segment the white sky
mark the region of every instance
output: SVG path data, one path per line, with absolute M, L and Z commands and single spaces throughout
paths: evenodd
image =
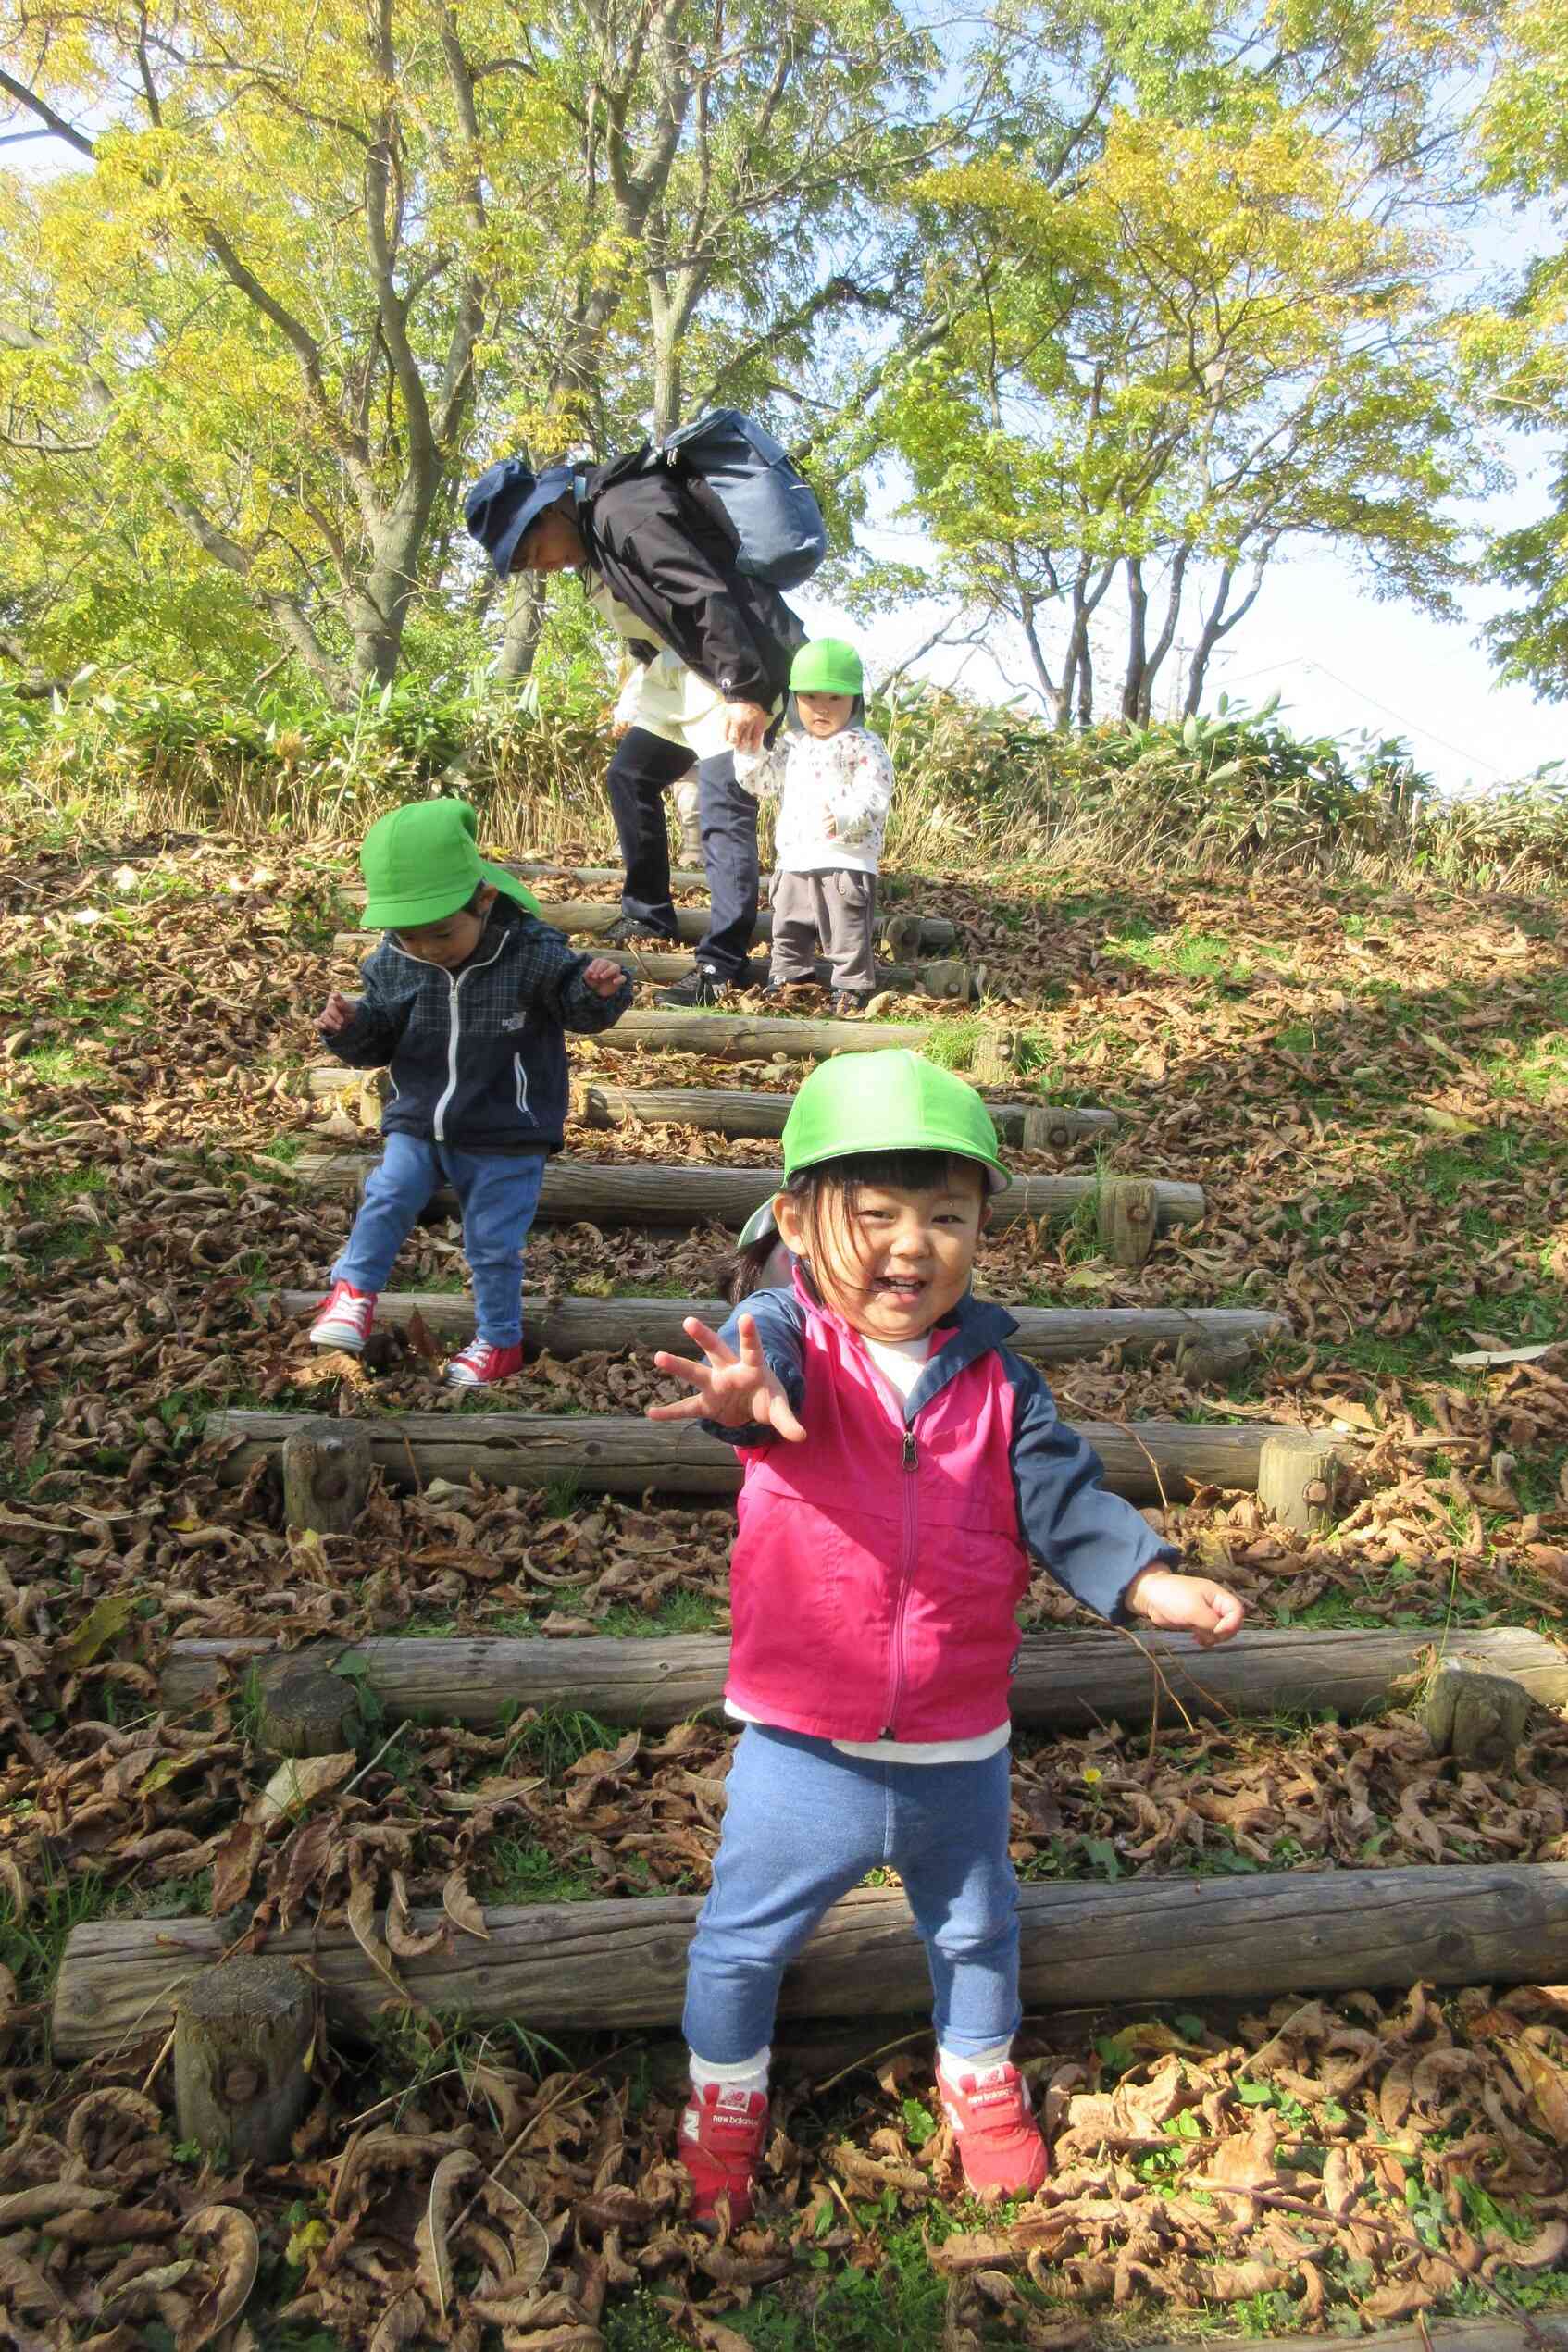
M 1468 595 L 1462 623 L 1442 624 L 1406 604 L 1377 601 L 1359 580 L 1349 557 L 1304 547 L 1273 565 L 1256 604 L 1211 662 L 1204 708 L 1212 712 L 1222 691 L 1236 703 L 1254 709 L 1277 690 L 1285 719 L 1297 733 L 1400 735 L 1412 744 L 1419 765 L 1446 791 L 1478 790 L 1528 775 L 1545 762 L 1568 757 L 1568 707 L 1537 701 L 1526 689 L 1500 685 L 1479 639 L 1486 618 L 1510 601 L 1502 591 Z M 887 675 L 928 636 L 950 607 L 938 599 L 865 624 L 851 621 L 807 587 L 790 599 L 815 632 L 846 635 L 860 646 L 875 678 Z M 997 637 L 993 660 L 966 647 L 939 648 L 916 666 L 916 674 L 964 685 L 989 699 L 1026 687 L 1032 677 L 1026 653 Z M 1472 509 L 1475 523 L 1499 529 L 1543 512 L 1549 504 L 1545 442 L 1516 447 L 1517 487 Z M 1101 612 L 1113 617 L 1098 633 L 1097 716 L 1114 716 L 1126 648 L 1119 617 L 1109 596 Z M 930 545 L 905 529 L 867 533 L 873 554 L 909 562 L 929 562 Z M 1187 680 L 1173 653 L 1160 679 L 1157 711 L 1180 706 Z M 1181 634 L 1190 647 L 1196 616 Z

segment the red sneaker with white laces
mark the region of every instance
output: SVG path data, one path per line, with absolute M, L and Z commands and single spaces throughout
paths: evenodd
M 449 1362 L 444 1375 L 447 1384 L 457 1386 L 488 1386 L 505 1380 L 522 1370 L 525 1351 L 521 1343 L 500 1348 L 477 1338 Z
M 1049 2156 L 1033 2111 L 1027 2085 L 1015 2066 L 1005 2063 L 961 2075 L 955 2083 L 939 2065 L 937 2075 L 938 2091 L 952 2132 L 967 2185 L 974 2195 L 988 2201 L 1034 2194 L 1049 2176 Z
M 307 1335 L 312 1345 L 358 1353 L 364 1350 L 373 1324 L 378 1294 L 361 1292 L 344 1280 L 338 1279 L 317 1310 Z
M 732 2225 L 750 2220 L 753 2209 L 755 2175 L 766 2141 L 769 2109 L 766 2094 L 710 2084 L 699 2089 L 694 2085 L 680 2122 L 678 2159 L 693 2183 L 690 2219 L 700 2223 L 716 2221 L 716 2203 L 720 2195 L 728 2195 Z

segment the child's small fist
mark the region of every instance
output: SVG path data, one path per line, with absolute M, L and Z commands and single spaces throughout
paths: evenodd
M 1136 1579 L 1127 1595 L 1127 1607 L 1161 1630 L 1190 1630 L 1201 1648 L 1231 1639 L 1243 1624 L 1242 1602 L 1229 1588 L 1208 1578 L 1150 1568 Z
M 354 1020 L 356 1009 L 354 1002 L 335 989 L 330 994 L 325 1006 L 317 1020 L 317 1027 L 321 1034 L 329 1037 L 337 1035 Z
M 583 974 L 585 984 L 596 994 L 604 998 L 614 995 L 621 986 L 624 977 L 623 967 L 616 962 L 597 956 L 587 964 Z

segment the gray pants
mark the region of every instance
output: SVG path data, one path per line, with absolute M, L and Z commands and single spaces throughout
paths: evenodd
M 868 993 L 877 987 L 873 958 L 876 876 L 857 870 L 835 869 L 803 873 L 778 872 L 772 885 L 773 936 L 769 979 L 776 984 L 813 979 L 818 946 L 830 960 L 832 987 L 837 989 Z

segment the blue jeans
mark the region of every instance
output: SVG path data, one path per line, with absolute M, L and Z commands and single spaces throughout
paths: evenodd
M 1010 1758 L 1005 1748 L 990 1758 L 940 1766 L 847 1757 L 826 1741 L 770 1727 L 747 1725 L 731 1764 L 722 1841 L 689 1958 L 684 2034 L 694 2055 L 715 2065 L 737 2064 L 770 2044 L 781 1974 L 829 1906 L 880 1864 L 898 1870 L 928 1958 L 938 2043 L 955 2055 L 974 2055 L 1007 2042 L 1020 2023 L 1017 1886 L 1008 1854 Z
M 383 1290 L 398 1252 L 422 1209 L 444 1180 L 456 1193 L 461 1207 L 464 1247 L 473 1282 L 478 1338 L 498 1347 L 517 1345 L 522 1336 L 523 1244 L 536 1214 L 546 1155 L 541 1151 L 517 1155 L 475 1153 L 396 1132 L 385 1136 L 381 1160 L 370 1175 L 348 1241 L 331 1270 L 332 1280 L 343 1279 L 363 1292 Z
M 726 981 L 743 977 L 757 915 L 759 886 L 756 802 L 735 780 L 732 753 L 727 752 L 698 763 L 691 751 L 635 726 L 623 738 L 611 761 L 606 783 L 625 867 L 622 910 L 638 923 L 677 940 L 678 924 L 672 899 L 664 792 L 697 766 L 703 855 L 713 902 L 709 929 L 696 949 L 697 959 L 714 964 Z

